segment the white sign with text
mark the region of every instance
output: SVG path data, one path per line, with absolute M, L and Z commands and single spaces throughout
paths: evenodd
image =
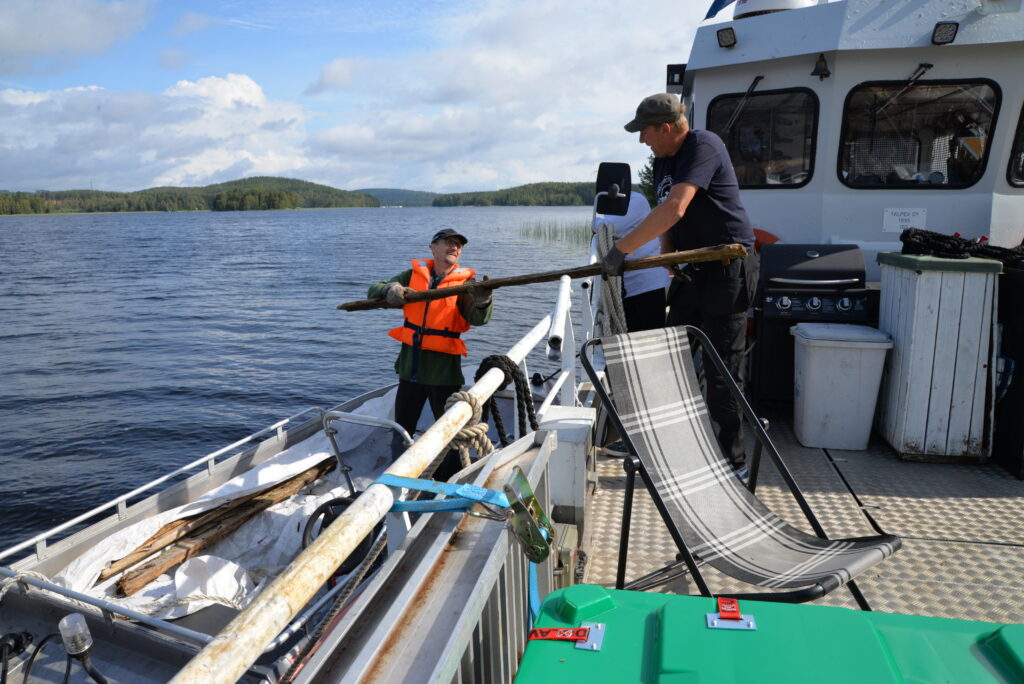
M 882 231 L 888 233 L 901 233 L 908 228 L 925 229 L 926 225 L 926 209 L 922 208 L 885 208 L 883 211 L 883 222 Z

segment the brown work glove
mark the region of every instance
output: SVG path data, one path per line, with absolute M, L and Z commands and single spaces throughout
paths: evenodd
M 617 246 L 613 245 L 607 253 L 601 263 L 602 273 L 603 278 L 613 277 L 622 275 L 624 271 L 625 261 L 625 255 Z
M 492 300 L 492 290 L 489 288 L 482 287 L 474 282 L 467 282 L 467 294 L 470 298 L 473 306 L 479 309 L 485 308 L 491 304 Z M 490 278 L 484 275 L 481 282 L 487 282 Z

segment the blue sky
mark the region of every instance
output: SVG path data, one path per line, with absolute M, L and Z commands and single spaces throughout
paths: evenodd
M 603 159 L 643 164 L 647 150 L 622 129 L 641 97 L 663 89 L 666 64 L 686 61 L 693 35 L 709 4 L 703 0 L 654 0 L 637 2 L 550 0 L 285 1 L 273 0 L 1 0 L 0 5 L 0 190 L 90 188 L 128 191 L 160 185 L 201 185 L 255 175 L 281 175 L 345 188 L 392 187 L 445 192 L 502 188 L 533 181 L 590 180 Z

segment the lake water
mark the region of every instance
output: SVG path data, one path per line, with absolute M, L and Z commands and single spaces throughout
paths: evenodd
M 401 320 L 397 310 L 347 313 L 334 309 L 339 302 L 365 298 L 368 285 L 406 269 L 411 259 L 430 257 L 427 244 L 435 231 L 451 226 L 470 238 L 461 263 L 493 278 L 585 264 L 587 248 L 579 243 L 543 243 L 525 236 L 525 229 L 543 223 L 587 223 L 590 208 L 507 208 L 497 207 L 316 210 L 267 212 L 0 217 L 0 531 L 0 549 L 46 529 L 149 480 L 309 406 L 328 406 L 395 380 L 393 362 L 398 346 L 385 332 Z M 493 321 L 467 334 L 470 368 L 486 355 L 503 353 L 552 307 L 556 285 L 551 283 L 496 290 Z M 530 371 L 553 372 L 558 366 L 536 353 L 530 360 Z

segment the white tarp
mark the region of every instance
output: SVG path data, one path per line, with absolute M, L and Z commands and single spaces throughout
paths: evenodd
M 163 618 L 181 617 L 215 602 L 242 607 L 253 598 L 256 588 L 281 571 L 301 550 L 302 532 L 309 517 L 322 503 L 350 493 L 343 474 L 336 469 L 313 485 L 253 517 L 232 534 L 208 548 L 205 555 L 193 558 L 179 566 L 173 574 L 164 574 L 131 597 L 117 597 L 114 590 L 119 574 L 96 585 L 100 572 L 112 562 L 132 552 L 167 523 L 214 508 L 230 500 L 267 488 L 291 478 L 334 455 L 327 436 L 321 431 L 207 493 L 193 502 L 161 513 L 117 532 L 105 539 L 103 544 L 88 549 L 53 578 L 53 582 L 74 590 L 109 600 L 140 612 Z M 389 463 L 369 463 L 370 458 L 356 449 L 376 428 L 336 420 L 337 437 L 356 489 L 363 491 Z M 394 402 L 393 392 L 367 402 L 355 412 L 368 415 L 389 416 Z

